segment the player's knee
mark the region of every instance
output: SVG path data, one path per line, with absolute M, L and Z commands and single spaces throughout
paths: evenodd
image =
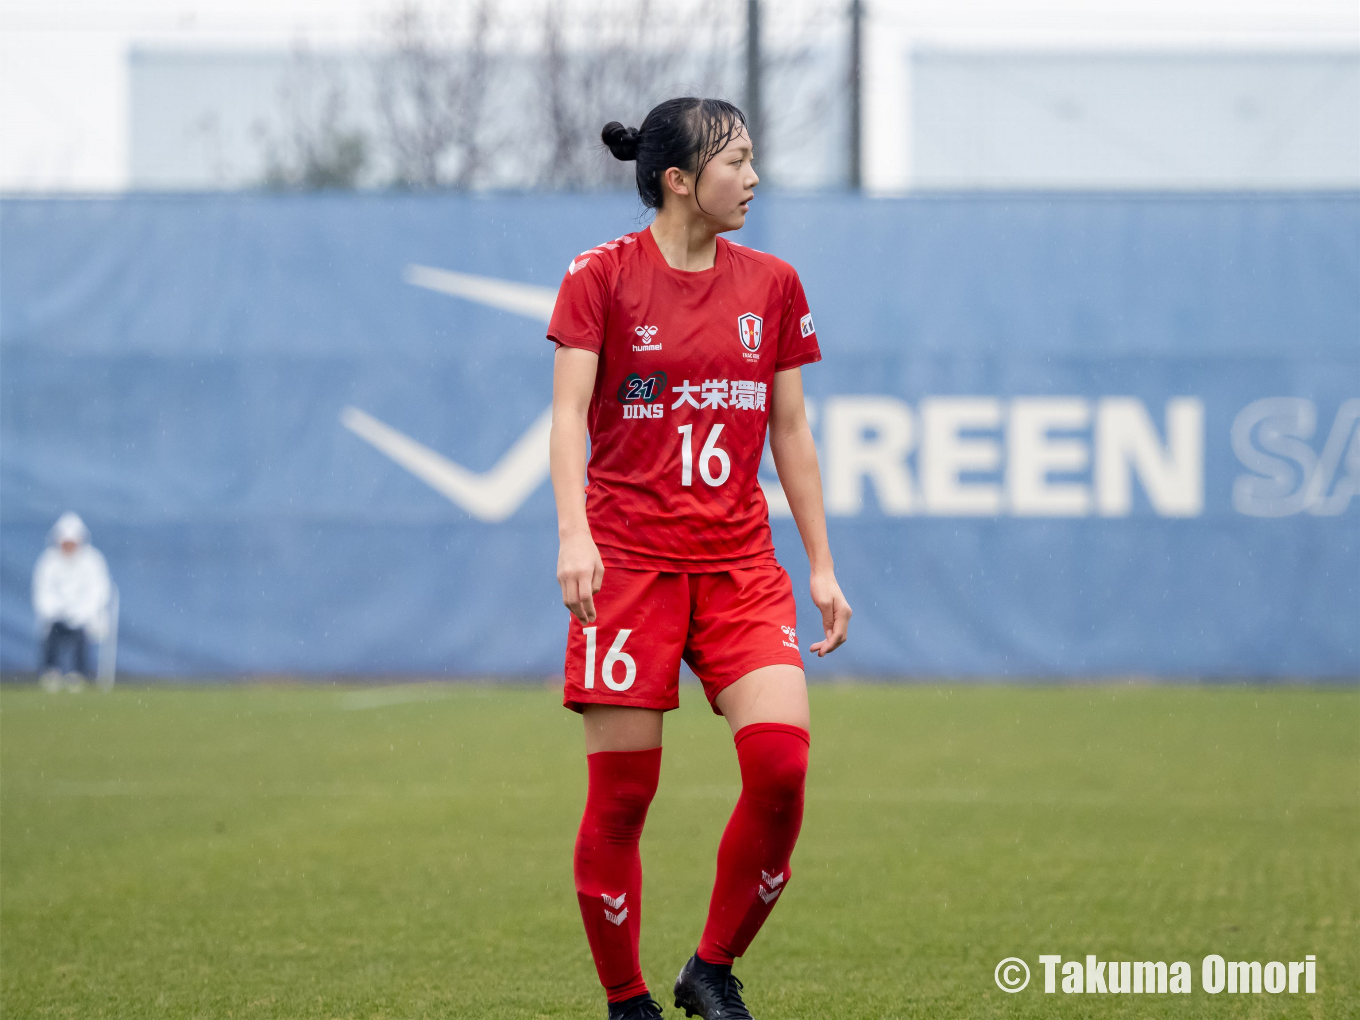
M 625 841 L 635 838 L 640 833 L 647 811 L 658 785 L 661 747 L 640 751 L 597 752 L 587 756 L 589 780 L 584 826 L 599 830 L 607 839 Z
M 615 823 L 622 826 L 641 825 L 644 820 L 656 789 L 639 784 L 616 792 L 610 799 L 606 811 L 606 816 Z
M 806 757 L 800 758 L 783 758 L 771 763 L 768 768 L 759 785 L 766 799 L 783 804 L 801 801 L 803 796 L 807 767 Z
M 803 797 L 808 761 L 806 740 L 787 732 L 761 734 L 759 739 L 745 741 L 739 748 L 742 766 L 743 789 L 749 796 L 775 806 L 801 804 Z
M 588 797 L 588 814 L 593 815 L 600 830 L 608 836 L 620 839 L 632 838 L 641 831 L 657 786 L 644 782 L 631 782 L 624 784 L 618 784 L 606 791 L 592 788 Z

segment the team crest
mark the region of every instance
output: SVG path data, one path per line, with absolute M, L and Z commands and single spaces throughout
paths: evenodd
M 761 344 L 762 330 L 762 318 L 752 313 L 746 313 L 738 317 L 739 339 L 744 349 L 751 353 L 757 352 Z

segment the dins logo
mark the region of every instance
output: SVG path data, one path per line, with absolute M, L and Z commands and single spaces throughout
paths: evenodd
M 622 382 L 617 393 L 618 398 L 622 405 L 624 419 L 659 418 L 664 416 L 665 404 L 661 402 L 666 389 L 667 377 L 665 371 L 658 371 L 644 377 L 636 373 L 630 373 Z

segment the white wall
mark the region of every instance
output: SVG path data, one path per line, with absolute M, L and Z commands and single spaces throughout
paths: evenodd
M 910 54 L 910 183 L 917 188 L 1202 188 L 1243 189 L 1360 187 L 1360 54 L 1090 53 L 923 52 Z

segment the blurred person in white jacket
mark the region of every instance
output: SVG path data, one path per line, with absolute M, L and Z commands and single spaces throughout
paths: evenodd
M 104 556 L 89 543 L 89 531 L 77 513 L 67 512 L 60 517 L 49 534 L 49 546 L 39 557 L 33 575 L 32 600 L 39 631 L 43 636 L 43 663 L 42 686 L 49 691 L 66 689 L 79 690 L 90 676 L 87 646 L 89 641 L 101 642 L 107 636 L 111 581 Z M 63 674 L 60 664 L 64 658 L 72 661 L 72 669 Z

